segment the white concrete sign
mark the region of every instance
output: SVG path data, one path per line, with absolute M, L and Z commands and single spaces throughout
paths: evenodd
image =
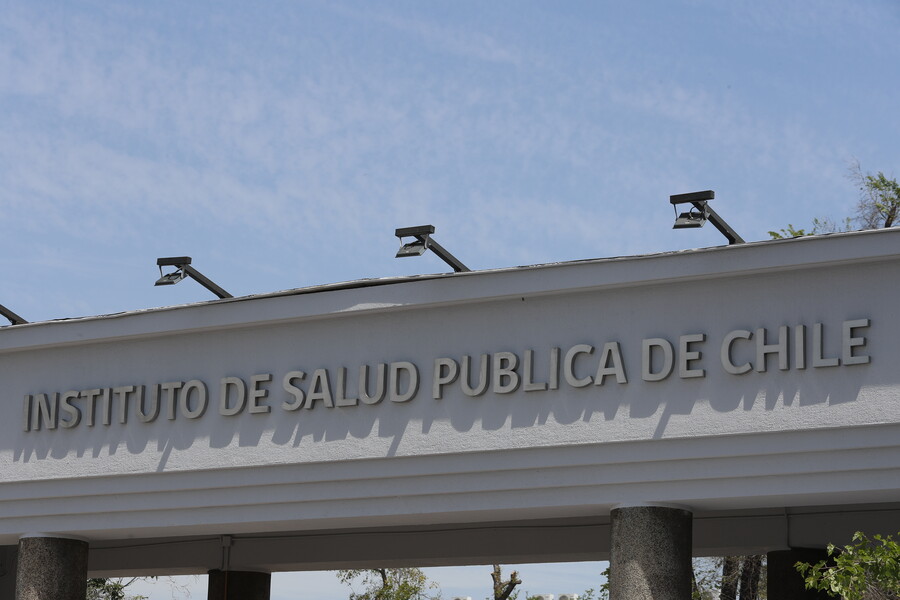
M 417 398 L 422 377 L 420 369 L 414 362 L 402 361 L 389 363 L 363 364 L 354 369 L 321 367 L 309 372 L 295 369 L 281 375 L 259 372 L 248 377 L 224 376 L 213 389 L 219 394 L 211 399 L 210 386 L 200 379 L 29 394 L 24 397 L 24 431 L 127 423 L 133 413 L 142 424 L 158 420 L 197 419 L 206 415 L 212 402 L 220 416 L 233 417 L 242 413 L 267 414 L 273 410 L 328 409 L 376 405 L 383 401 L 408 402 Z M 468 396 L 477 397 L 486 393 L 541 392 L 559 390 L 561 382 L 572 388 L 603 385 L 608 381 L 621 385 L 629 383 L 628 372 L 638 371 L 643 382 L 660 382 L 672 377 L 684 379 L 705 378 L 709 361 L 704 350 L 711 345 L 705 332 L 680 335 L 674 343 L 665 338 L 645 338 L 639 342 L 640 354 L 626 361 L 619 341 L 606 342 L 601 346 L 578 344 L 564 350 L 554 346 L 536 354 L 534 350 L 519 352 L 504 351 L 433 359 L 429 368 L 431 399 L 441 400 L 450 386 Z M 844 321 L 833 329 L 839 333 L 840 356 L 826 356 L 825 324 L 814 322 L 810 341 L 806 325 L 781 326 L 773 333 L 764 328 L 731 330 L 714 346 L 723 372 L 733 375 L 767 371 L 772 362 L 782 371 L 807 369 L 807 354 L 812 369 L 869 364 L 863 330 L 870 328 L 870 318 Z M 287 396 L 280 401 L 270 397 L 270 383 L 278 380 Z M 546 380 L 535 379 L 535 360 L 543 361 Z M 640 368 L 626 370 L 626 363 Z
M 424 564 L 602 558 L 611 507 L 644 503 L 689 506 L 694 513 L 696 550 L 729 553 L 828 542 L 838 513 L 856 523 L 867 510 L 880 521 L 900 504 L 900 326 L 896 281 L 900 281 L 900 229 L 843 234 L 644 256 L 455 274 L 358 282 L 131 313 L 0 328 L 0 544 L 13 544 L 25 532 L 57 533 L 91 540 L 91 554 L 107 574 L 131 572 L 132 556 L 156 556 L 144 573 L 198 572 L 222 553 L 221 535 L 244 541 L 230 552 L 232 563 L 249 569 L 330 568 L 353 565 Z M 390 545 L 359 535 L 317 539 L 314 532 L 371 530 L 405 528 Z M 540 536 L 518 524 L 543 521 Z

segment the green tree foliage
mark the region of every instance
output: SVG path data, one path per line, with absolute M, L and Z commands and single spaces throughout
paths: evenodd
M 502 571 L 500 565 L 494 564 L 492 569 L 493 599 L 496 600 L 515 600 L 517 594 L 513 593 L 517 585 L 521 584 L 523 580 L 519 579 L 517 571 L 512 571 L 508 579 L 504 580 L 502 576 Z
M 874 174 L 863 172 L 857 160 L 850 168 L 850 178 L 859 188 L 860 196 L 857 207 L 857 221 L 860 226 L 867 229 L 882 228 L 887 228 L 898 224 L 900 215 L 900 185 L 895 178 L 889 178 L 881 171 Z
M 146 596 L 136 595 L 130 596 L 126 595 L 126 588 L 140 578 L 123 579 L 119 578 L 110 579 L 100 578 L 93 578 L 88 580 L 86 600 L 147 600 Z
M 579 600 L 596 600 L 597 596 L 597 591 L 592 588 L 588 588 L 579 596 Z
M 900 600 L 900 545 L 889 536 L 885 537 L 876 534 L 871 541 L 863 532 L 856 532 L 850 544 L 839 549 L 831 543 L 828 547 L 829 560 L 824 560 L 815 564 L 797 563 L 796 567 L 805 580 L 806 588 L 825 592 L 831 596 L 851 600 Z
M 441 594 L 436 583 L 429 581 L 421 569 L 415 568 L 403 568 L 387 569 L 365 569 L 343 570 L 337 572 L 337 576 L 341 582 L 351 587 L 351 593 L 348 600 L 440 600 Z M 362 591 L 357 592 L 353 585 L 362 585 Z
M 852 228 L 852 219 L 846 218 L 840 222 L 836 222 L 829 218 L 813 218 L 813 227 L 808 230 L 795 228 L 792 224 L 788 224 L 787 228 L 783 228 L 778 231 L 769 231 L 770 239 L 785 239 L 804 236 L 839 232 L 850 231 Z
M 857 205 L 855 219 L 846 218 L 838 223 L 828 218 L 817 218 L 813 220 L 813 226 L 809 229 L 796 228 L 791 224 L 777 231 L 768 231 L 771 239 L 781 239 L 851 230 L 854 220 L 857 227 L 863 229 L 887 228 L 900 224 L 900 185 L 895 178 L 888 178 L 883 172 L 871 173 L 863 172 L 857 160 L 850 166 L 849 177 L 857 186 L 860 194 Z

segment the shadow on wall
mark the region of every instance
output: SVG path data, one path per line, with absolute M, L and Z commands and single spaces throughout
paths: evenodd
M 425 366 L 406 362 L 365 365 L 357 369 L 319 369 L 314 372 L 264 373 L 245 378 L 225 377 L 215 385 L 193 381 L 26 396 L 14 457 L 16 462 L 152 452 L 159 456 L 158 470 L 163 471 L 173 453 L 200 444 L 208 448 L 282 446 L 308 450 L 328 442 L 377 440 L 374 452 L 392 457 L 406 435 L 425 437 L 436 429 L 453 434 L 436 436 L 432 450 L 438 453 L 474 447 L 478 432 L 533 431 L 536 445 L 552 443 L 563 429 L 573 434 L 562 438 L 567 443 L 656 438 L 716 433 L 826 426 L 834 420 L 828 413 L 857 400 L 864 384 L 872 386 L 870 364 L 835 365 L 824 368 L 778 368 L 777 356 L 768 356 L 767 370 L 734 374 L 695 359 L 684 361 L 646 351 L 629 354 L 615 343 L 599 349 L 584 345 L 544 352 L 510 352 L 437 359 Z M 735 357 L 737 364 L 751 366 L 741 357 Z M 446 447 L 449 438 L 458 446 Z
M 11 378 L 23 371 L 20 388 L 41 383 L 22 407 L 7 407 L 20 421 L 3 423 L 0 440 L 19 462 L 141 454 L 141 468 L 167 469 L 181 452 L 191 449 L 190 464 L 209 469 L 252 456 L 267 461 L 270 448 L 287 461 L 313 461 L 419 453 L 696 436 L 837 426 L 850 422 L 900 421 L 900 409 L 887 392 L 900 385 L 900 372 L 888 363 L 897 355 L 892 303 L 881 294 L 861 299 L 859 293 L 887 276 L 881 267 L 852 267 L 827 272 L 784 273 L 530 297 L 503 298 L 417 309 L 389 310 L 234 329 L 169 335 L 84 347 L 61 347 L 14 355 L 0 366 Z M 65 391 L 67 385 L 120 387 Z M 311 295 L 306 300 L 330 305 L 327 297 Z M 698 311 L 697 298 L 715 298 Z M 175 380 L 148 380 L 152 373 Z M 202 449 L 230 449 L 226 452 L 203 453 Z M 391 292 L 402 296 L 405 285 Z

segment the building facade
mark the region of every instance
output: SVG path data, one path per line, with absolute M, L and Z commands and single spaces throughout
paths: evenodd
M 770 552 L 770 599 L 793 597 L 779 580 L 797 558 L 847 540 L 854 531 L 896 533 L 900 528 L 900 330 L 896 281 L 900 281 L 900 230 L 880 230 L 651 255 L 454 274 L 366 281 L 115 315 L 11 326 L 0 329 L 0 374 L 3 396 L 0 502 L 0 597 L 26 597 L 26 589 L 95 576 L 207 573 L 233 578 L 231 597 L 245 584 L 250 598 L 265 597 L 253 575 L 285 570 L 598 560 L 613 560 L 613 598 L 683 598 L 691 556 Z

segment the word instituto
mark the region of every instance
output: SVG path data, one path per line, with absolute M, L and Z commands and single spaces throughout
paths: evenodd
M 224 418 L 245 414 L 268 414 L 275 408 L 289 412 L 320 407 L 330 409 L 379 404 L 383 401 L 406 403 L 418 397 L 422 375 L 418 366 L 410 361 L 359 365 L 353 377 L 347 368 L 288 371 L 276 378 L 274 373 L 255 374 L 246 379 L 233 376 L 222 377 L 212 388 L 200 379 L 114 386 L 61 392 L 28 394 L 24 396 L 24 432 L 127 423 L 130 417 L 147 424 L 160 419 L 199 419 L 213 410 Z M 718 354 L 718 363 L 725 373 L 738 376 L 753 372 L 765 372 L 776 364 L 778 370 L 836 367 L 869 364 L 864 329 L 870 328 L 870 318 L 843 321 L 840 328 L 840 355 L 826 355 L 824 324 L 781 326 L 776 329 L 732 330 L 713 344 L 705 333 L 681 334 L 675 343 L 663 338 L 644 338 L 640 344 L 640 381 L 660 382 L 676 376 L 681 379 L 706 378 L 709 346 Z M 564 350 L 555 346 L 540 353 L 530 349 L 520 353 L 503 351 L 472 356 L 434 358 L 430 365 L 431 398 L 439 401 L 450 391 L 458 389 L 464 396 L 477 397 L 487 393 L 540 392 L 557 390 L 564 384 L 571 388 L 628 384 L 629 376 L 620 341 L 609 341 L 600 346 L 579 343 Z M 271 394 L 273 382 L 280 379 L 280 399 Z

